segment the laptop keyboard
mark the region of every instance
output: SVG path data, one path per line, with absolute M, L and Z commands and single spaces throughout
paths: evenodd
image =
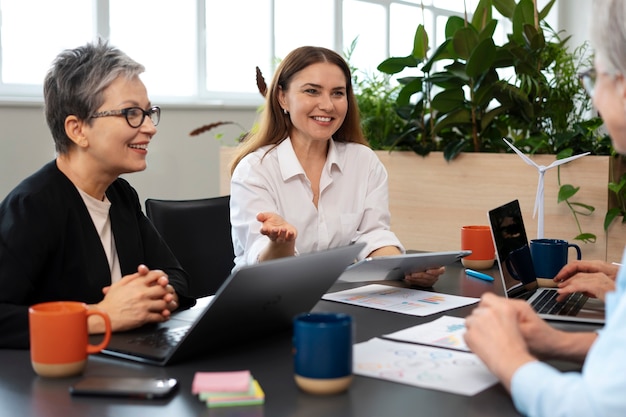
M 581 293 L 576 293 L 572 294 L 563 302 L 557 302 L 556 298 L 559 294 L 555 291 L 542 291 L 538 297 L 532 301 L 532 307 L 540 314 L 563 315 L 575 316 L 581 309 L 587 300 L 588 297 L 585 296 Z
M 155 333 L 138 337 L 129 341 L 129 343 L 153 347 L 159 349 L 173 347 L 177 345 L 182 339 L 189 329 L 189 326 L 183 326 L 183 327 L 164 329 Z

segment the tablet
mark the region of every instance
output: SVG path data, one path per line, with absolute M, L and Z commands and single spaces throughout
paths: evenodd
M 349 282 L 377 281 L 384 280 L 403 280 L 406 274 L 416 272 L 420 272 L 454 263 L 462 258 L 471 254 L 470 250 L 459 250 L 455 251 L 409 253 L 397 255 L 374 257 L 368 257 L 349 266 L 342 274 L 338 281 Z

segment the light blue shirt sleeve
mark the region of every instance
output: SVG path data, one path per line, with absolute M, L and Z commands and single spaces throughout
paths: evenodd
M 564 416 L 570 417 L 603 415 L 595 412 L 593 406 L 590 402 L 586 385 L 580 373 L 574 372 L 563 373 L 542 362 L 531 362 L 520 368 L 515 374 L 512 381 L 512 395 L 515 406 L 519 412 L 526 416 L 549 416 L 553 417 Z
M 519 412 L 526 416 L 535 417 L 549 416 L 554 417 L 600 416 L 607 417 L 626 416 L 626 299 L 624 295 L 626 287 L 626 268 L 621 268 L 618 275 L 615 292 L 606 295 L 607 320 L 604 328 L 599 334 L 587 355 L 582 372 L 561 372 L 544 363 L 538 362 L 531 362 L 518 369 L 514 375 L 511 384 L 511 390 L 514 403 Z

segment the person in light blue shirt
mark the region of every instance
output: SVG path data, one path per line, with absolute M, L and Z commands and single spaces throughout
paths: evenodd
M 626 267 L 621 267 L 617 274 L 614 291 L 606 292 L 606 325 L 597 332 L 567 332 L 555 329 L 540 318 L 525 301 L 510 300 L 491 294 L 485 294 L 466 322 L 465 340 L 473 352 L 477 354 L 510 392 L 516 408 L 525 416 L 573 417 L 578 416 L 625 416 L 626 410 Z M 626 3 L 622 0 L 595 0 L 591 28 L 591 37 L 595 52 L 594 68 L 582 74 L 580 78 L 603 119 L 612 139 L 614 148 L 621 154 L 626 154 L 626 24 Z M 584 363 L 581 372 L 561 372 L 539 360 L 560 359 Z M 621 263 L 626 263 L 626 250 Z
M 626 268 L 621 268 L 617 281 L 616 291 L 607 294 L 606 302 L 607 320 L 604 328 L 598 332 L 568 332 L 555 329 L 540 318 L 524 300 L 508 300 L 490 293 L 484 295 L 479 305 L 466 320 L 467 333 L 464 338 L 472 351 L 478 355 L 511 393 L 515 406 L 525 416 L 623 416 L 626 412 L 626 359 L 626 296 Z M 559 359 L 585 363 L 581 372 L 561 372 L 538 359 Z

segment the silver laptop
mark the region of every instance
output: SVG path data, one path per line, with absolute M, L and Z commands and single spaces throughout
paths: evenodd
M 366 258 L 349 266 L 339 278 L 340 281 L 351 282 L 357 282 L 387 280 L 403 280 L 406 274 L 416 272 L 422 272 L 426 270 L 448 265 L 458 261 L 464 257 L 470 255 L 471 251 L 453 251 L 429 252 L 409 253 L 398 255 L 371 257 Z
M 604 303 L 599 300 L 587 297 L 579 293 L 573 294 L 565 301 L 560 303 L 556 302 L 556 288 L 539 287 L 535 277 L 523 283 L 514 277 L 507 261 L 509 254 L 522 250 L 524 246 L 528 246 L 528 240 L 518 199 L 510 202 L 489 211 L 489 217 L 503 291 L 505 297 L 526 299 L 543 319 L 582 323 L 604 324 L 605 315 Z M 532 269 L 532 264 L 526 266 Z
M 201 300 L 198 306 L 172 315 L 169 322 L 145 326 L 131 331 L 114 333 L 109 344 L 102 354 L 161 366 L 188 359 L 200 353 L 206 353 L 240 342 L 250 343 L 251 340 L 291 329 L 293 317 L 298 313 L 310 311 L 334 283 L 348 265 L 354 261 L 365 244 L 355 244 L 343 247 L 264 262 L 242 268 L 232 273 L 213 296 Z

